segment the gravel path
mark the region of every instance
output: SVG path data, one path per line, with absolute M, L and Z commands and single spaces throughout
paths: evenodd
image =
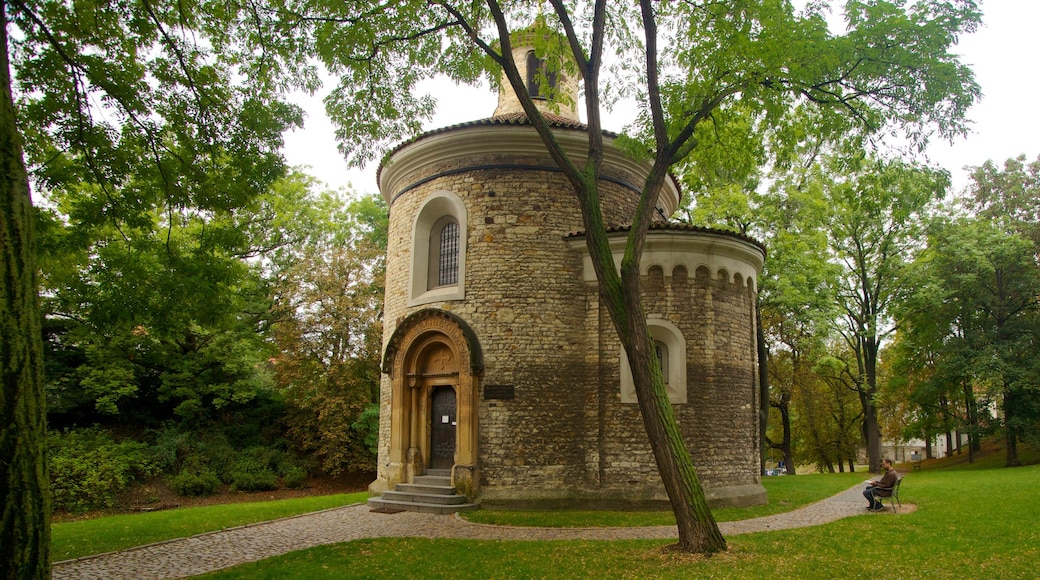
M 492 540 L 633 539 L 661 539 L 678 538 L 675 526 L 612 528 L 536 528 L 499 526 L 469 523 L 458 517 L 404 512 L 389 514 L 373 513 L 364 503 L 307 514 L 133 548 L 121 551 L 58 562 L 52 566 L 52 578 L 57 579 L 169 579 L 186 577 L 315 546 L 365 538 L 394 537 L 458 538 Z M 860 486 L 853 488 L 824 500 L 787 513 L 740 521 L 718 523 L 724 536 L 818 525 L 866 512 Z M 907 504 L 900 513 L 913 511 L 915 507 Z

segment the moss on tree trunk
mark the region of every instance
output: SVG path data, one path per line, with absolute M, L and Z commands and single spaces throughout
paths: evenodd
M 3 262 L 3 282 L 0 300 L 0 379 L 3 385 L 0 400 L 0 550 L 0 577 L 25 579 L 50 577 L 49 550 L 50 514 L 49 487 L 45 459 L 45 413 L 42 380 L 42 345 L 39 304 L 36 286 L 36 267 L 31 200 L 12 98 L 7 33 L 6 2 L 0 0 L 0 12 L 4 19 L 0 35 L 0 84 L 4 93 L 0 96 L 0 163 L 3 167 L 3 206 L 0 212 L 0 250 Z

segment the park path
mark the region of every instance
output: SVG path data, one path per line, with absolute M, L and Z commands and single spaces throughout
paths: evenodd
M 56 580 L 91 579 L 170 579 L 187 577 L 315 546 L 367 538 L 397 537 L 452 538 L 491 540 L 553 540 L 576 539 L 604 540 L 625 539 L 663 539 L 678 538 L 676 526 L 609 528 L 537 528 L 500 526 L 470 523 L 458 517 L 407 512 L 388 514 L 372 512 L 364 503 L 341 507 L 108 553 L 54 563 L 51 576 Z M 866 512 L 861 486 L 857 486 L 831 497 L 787 513 L 740 521 L 718 523 L 723 535 L 778 530 L 818 525 Z M 913 511 L 913 506 L 905 505 L 900 511 Z

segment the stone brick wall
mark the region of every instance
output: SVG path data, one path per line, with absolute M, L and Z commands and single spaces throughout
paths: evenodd
M 480 489 L 485 499 L 614 498 L 665 498 L 636 405 L 620 404 L 619 343 L 607 314 L 600 306 L 595 286 L 582 280 L 582 254 L 568 245 L 563 236 L 584 229 L 576 200 L 561 173 L 532 167 L 552 167 L 551 159 L 529 154 L 514 156 L 490 154 L 430 161 L 399 182 L 415 184 L 393 199 L 390 212 L 384 315 L 384 345 L 405 317 L 421 308 L 440 308 L 456 314 L 474 329 L 485 359 L 480 384 L 512 386 L 514 399 L 492 401 L 480 396 L 478 430 Z M 668 319 L 680 328 L 688 344 L 689 403 L 676 408 L 705 488 L 758 484 L 758 463 L 754 365 L 753 298 L 747 287 L 724 272 L 698 271 L 692 262 L 686 271 L 659 272 L 645 297 L 651 315 Z M 465 299 L 408 306 L 413 227 L 418 211 L 431 194 L 447 190 L 460 197 L 467 207 Z M 605 221 L 624 225 L 636 206 L 637 194 L 617 182 L 642 183 L 639 176 L 619 172 L 601 183 Z M 389 448 L 390 381 L 383 376 L 379 469 L 386 464 Z

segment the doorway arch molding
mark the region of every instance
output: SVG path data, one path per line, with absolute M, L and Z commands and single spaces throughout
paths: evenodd
M 466 322 L 453 313 L 444 310 L 427 308 L 413 313 L 403 319 L 393 333 L 385 349 L 381 370 L 395 379 L 395 361 L 403 362 L 397 355 L 402 349 L 420 336 L 412 336 L 417 330 L 419 335 L 424 334 L 424 328 L 433 331 L 440 331 L 456 339 L 457 343 L 464 344 L 469 365 L 469 374 L 473 376 L 482 375 L 484 368 L 482 353 L 476 334 Z
M 479 383 L 484 367 L 481 349 L 475 333 L 467 323 L 453 313 L 437 309 L 423 309 L 403 318 L 385 347 L 382 369 L 390 378 L 391 390 L 390 445 L 389 464 L 398 481 L 413 482 L 416 475 L 421 475 L 430 464 L 430 405 L 434 388 L 449 386 L 456 391 L 457 411 L 456 448 L 451 471 L 453 485 L 471 495 L 477 492 L 478 470 L 477 416 Z M 430 353 L 450 352 L 446 359 L 453 359 L 447 372 L 432 372 L 429 367 Z

